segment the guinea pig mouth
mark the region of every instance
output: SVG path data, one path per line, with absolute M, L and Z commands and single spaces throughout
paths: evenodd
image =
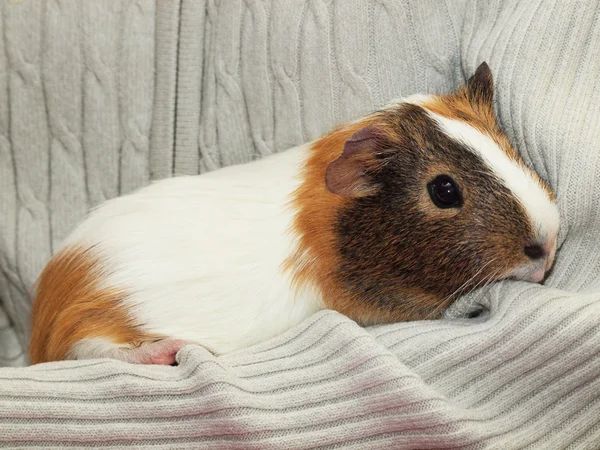
M 535 283 L 539 283 L 543 282 L 548 271 L 548 265 L 545 260 L 540 263 L 542 264 L 530 264 L 523 266 L 521 266 L 510 273 L 505 277 L 508 279 L 532 282 Z
M 546 273 L 545 268 L 538 268 L 531 274 L 529 282 L 530 281 L 531 281 L 535 283 L 539 283 L 543 281 Z

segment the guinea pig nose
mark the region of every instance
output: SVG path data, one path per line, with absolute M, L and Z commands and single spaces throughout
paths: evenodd
M 545 256 L 545 251 L 542 246 L 538 245 L 532 245 L 530 246 L 525 246 L 524 251 L 524 252 L 529 258 L 534 259 L 539 259 Z

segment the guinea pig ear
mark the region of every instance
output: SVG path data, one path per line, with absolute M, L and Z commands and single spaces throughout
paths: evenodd
M 356 132 L 345 142 L 342 154 L 335 160 L 329 164 L 326 170 L 325 182 L 329 191 L 339 196 L 351 198 L 362 197 L 375 193 L 379 186 L 373 178 L 373 170 L 380 165 L 375 156 L 376 151 L 381 148 L 381 136 L 374 125 L 369 125 Z
M 494 91 L 493 84 L 493 79 L 491 70 L 486 62 L 482 62 L 468 81 L 466 85 L 468 94 L 471 99 L 478 103 L 484 104 L 491 107 L 492 105 Z

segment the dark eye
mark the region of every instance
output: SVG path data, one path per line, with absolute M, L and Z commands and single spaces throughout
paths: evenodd
M 462 199 L 457 185 L 453 179 L 446 175 L 440 175 L 428 184 L 428 190 L 432 200 L 436 206 L 443 209 L 448 208 L 456 207 L 461 205 Z

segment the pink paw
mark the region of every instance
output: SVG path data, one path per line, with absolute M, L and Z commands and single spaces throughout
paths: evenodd
M 192 343 L 188 341 L 170 338 L 166 338 L 159 341 L 143 343 L 140 347 L 133 349 L 129 349 L 130 354 L 128 359 L 133 363 L 140 364 L 171 365 L 176 364 L 176 354 L 184 347 Z

